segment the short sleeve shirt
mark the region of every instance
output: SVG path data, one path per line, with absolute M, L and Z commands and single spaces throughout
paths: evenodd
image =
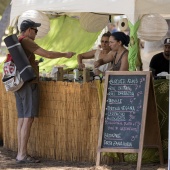
M 167 60 L 164 56 L 162 51 L 161 53 L 159 53 L 153 56 L 153 58 L 151 59 L 149 67 L 154 69 L 155 71 L 155 75 L 156 75 L 162 72 L 166 72 L 170 73 L 169 68 L 169 66 L 170 60 Z
M 39 71 L 35 61 L 35 57 L 34 52 L 39 48 L 40 48 L 33 40 L 27 37 L 26 37 L 22 39 L 21 44 L 30 62 L 30 64 L 33 68 L 37 77 L 38 78 L 34 81 L 36 82 L 38 81 L 39 73 Z

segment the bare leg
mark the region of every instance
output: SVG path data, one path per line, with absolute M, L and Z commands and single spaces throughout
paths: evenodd
M 20 153 L 21 139 L 21 129 L 23 124 L 24 118 L 18 118 L 17 132 L 18 140 L 18 153 Z
M 24 159 L 24 158 L 27 154 L 27 146 L 28 140 L 30 136 L 31 127 L 33 122 L 34 118 L 19 118 L 18 123 L 18 147 L 19 145 L 17 159 L 20 160 Z

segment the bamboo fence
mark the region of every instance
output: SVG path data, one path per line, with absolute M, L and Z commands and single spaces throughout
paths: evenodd
M 50 158 L 58 160 L 67 161 L 92 162 L 95 162 L 96 158 L 96 154 L 98 142 L 98 135 L 100 120 L 100 106 L 98 94 L 98 89 L 97 82 L 92 82 L 80 84 L 80 83 L 57 82 L 49 81 L 45 81 L 39 83 L 40 89 L 40 101 L 39 114 L 38 118 L 35 118 L 32 128 L 28 146 L 28 153 L 34 156 L 39 156 L 45 158 Z M 2 130 L 3 128 L 3 137 L 4 147 L 12 150 L 17 151 L 17 135 L 16 131 L 17 123 L 17 113 L 15 103 L 15 98 L 14 94 L 10 92 L 6 92 L 1 82 L 2 97 L 0 100 L 2 107 L 0 110 L 0 125 L 3 125 L 0 132 L 2 138 Z M 103 157 L 103 161 L 108 159 Z

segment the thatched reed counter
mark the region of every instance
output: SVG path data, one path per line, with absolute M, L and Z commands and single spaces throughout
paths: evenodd
M 101 85 L 98 81 L 93 82 L 80 84 L 80 83 L 55 82 L 51 81 L 41 81 L 40 84 L 40 104 L 39 117 L 35 119 L 31 132 L 31 135 L 29 141 L 28 150 L 31 155 L 50 158 L 53 158 L 57 160 L 70 161 L 80 161 L 95 162 L 96 156 L 96 152 L 98 140 L 98 136 L 100 117 L 100 102 L 98 90 Z M 14 94 L 10 92 L 6 92 L 2 83 L 1 84 L 1 94 L 0 103 L 2 107 L 0 107 L 0 121 L 3 123 L 0 123 L 1 129 L 0 134 L 3 139 L 4 147 L 12 150 L 17 151 L 17 135 L 16 131 L 17 127 L 17 113 L 15 103 L 15 99 Z
M 98 81 L 80 84 L 80 83 L 55 82 L 51 81 L 42 81 L 40 84 L 40 104 L 39 117 L 35 119 L 31 132 L 31 136 L 29 140 L 28 150 L 31 155 L 47 158 L 53 158 L 53 159 L 66 161 L 95 162 L 98 139 L 99 126 L 100 122 L 100 111 L 103 85 Z M 16 132 L 17 126 L 17 113 L 15 103 L 14 93 L 6 92 L 1 81 L 0 86 L 1 91 L 0 100 L 0 140 L 3 140 L 5 148 L 17 151 L 17 136 Z M 168 128 L 169 98 L 168 94 L 169 88 L 169 80 L 158 80 L 154 82 L 155 92 L 157 99 L 157 104 L 158 108 L 162 143 L 164 154 L 164 158 L 167 159 L 168 153 L 168 132 Z M 143 157 L 149 161 L 157 160 L 157 155 L 155 156 L 156 152 L 146 149 L 144 153 Z M 126 160 L 134 161 L 131 156 L 126 155 Z M 102 160 L 108 162 L 110 157 L 102 157 Z M 152 155 L 152 158 L 149 156 Z

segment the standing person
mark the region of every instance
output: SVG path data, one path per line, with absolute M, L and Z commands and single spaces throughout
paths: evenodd
M 108 32 L 109 33 L 104 33 L 101 38 L 101 48 L 96 50 L 94 50 L 80 54 L 77 56 L 78 66 L 78 67 L 81 71 L 84 67 L 85 69 L 85 64 L 83 64 L 82 60 L 85 59 L 90 59 L 94 58 L 95 62 L 96 61 L 100 59 L 105 58 L 106 56 L 110 51 L 111 50 L 109 46 L 109 38 L 111 34 Z M 110 70 L 111 68 L 111 63 L 110 63 L 103 65 L 95 69 L 94 70 L 94 74 L 97 75 L 101 74 L 104 75 L 106 70 Z
M 112 51 L 110 51 L 106 57 L 102 59 L 97 60 L 94 64 L 95 69 L 96 68 L 102 65 L 107 63 L 112 62 L 112 70 L 115 71 L 128 71 L 129 66 L 128 61 L 128 51 L 124 46 L 128 47 L 129 42 L 130 40 L 129 36 L 122 32 L 113 32 L 109 39 L 109 45 Z
M 31 20 L 28 19 L 23 21 L 20 26 L 21 34 L 19 37 L 24 37 L 21 42 L 21 44 L 30 62 L 30 63 L 34 70 L 37 77 L 36 79 L 26 83 L 22 86 L 22 88 L 15 92 L 17 110 L 18 112 L 18 123 L 17 127 L 18 145 L 18 152 L 16 158 L 17 163 L 34 163 L 41 162 L 32 157 L 27 154 L 27 146 L 30 135 L 31 127 L 34 120 L 34 117 L 37 117 L 39 104 L 38 106 L 39 101 L 38 96 L 38 76 L 39 78 L 37 64 L 35 60 L 35 54 L 51 59 L 53 59 L 63 57 L 70 58 L 76 53 L 70 52 L 62 53 L 60 52 L 48 51 L 44 49 L 37 45 L 34 41 L 36 35 L 38 31 L 37 27 L 41 27 L 41 23 L 36 23 Z
M 118 31 L 118 30 L 115 23 L 108 23 L 108 30 L 111 34 Z
M 129 66 L 128 63 L 128 50 L 123 46 L 128 46 L 130 40 L 129 36 L 122 32 L 116 32 L 112 33 L 109 39 L 109 45 L 112 51 L 109 52 L 105 58 L 97 60 L 98 61 L 94 62 L 94 67 L 96 68 L 104 64 L 111 62 L 112 64 L 112 70 L 115 71 L 128 71 Z M 120 161 L 124 161 L 124 155 L 121 153 L 117 153 L 117 157 L 118 156 Z
M 158 75 L 156 74 L 162 73 L 160 72 L 165 72 L 170 73 L 169 65 L 170 63 L 170 38 L 166 38 L 164 41 L 164 52 L 159 53 L 153 56 L 150 62 L 149 68 L 150 66 L 150 72 L 151 70 L 154 77 Z

